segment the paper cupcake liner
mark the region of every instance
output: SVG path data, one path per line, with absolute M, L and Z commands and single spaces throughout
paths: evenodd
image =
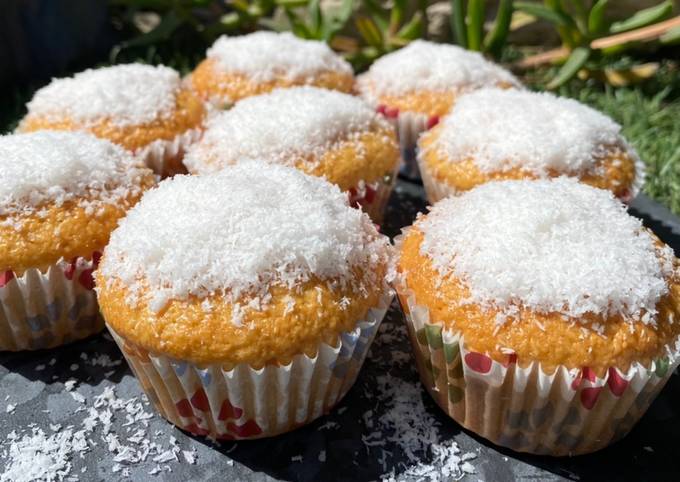
M 418 167 L 416 157 L 416 151 L 417 141 L 420 134 L 433 127 L 439 122 L 439 116 L 429 116 L 418 113 L 405 111 L 401 112 L 396 109 L 380 105 L 376 107 L 377 112 L 381 113 L 394 127 L 396 131 L 402 159 L 402 165 L 400 169 L 400 174 L 411 180 L 419 180 L 421 177 Z
M 219 440 L 253 439 L 272 436 L 292 430 L 313 420 L 330 411 L 342 398 L 353 385 L 376 333 L 393 297 L 391 291 L 383 296 L 379 305 L 369 311 L 365 320 L 358 322 L 354 330 L 341 333 L 337 348 L 321 343 L 316 356 L 298 355 L 287 366 L 268 365 L 258 370 L 243 362 L 230 370 L 225 370 L 218 364 L 199 365 L 152 353 L 126 339 L 108 327 L 148 397 L 163 417 L 175 425 L 191 433 Z
M 625 372 L 611 366 L 603 377 L 598 377 L 591 368 L 572 369 L 559 365 L 552 374 L 534 362 L 524 368 L 518 365 L 516 353 L 508 352 L 505 362 L 498 362 L 484 354 L 469 350 L 460 334 L 444 330 L 441 324 L 431 322 L 428 308 L 418 304 L 414 294 L 406 285 L 402 278 L 395 282 L 399 301 L 404 313 L 421 381 L 437 404 L 459 424 L 496 444 L 521 452 L 559 456 L 585 454 L 601 449 L 625 436 L 645 412 L 680 363 L 680 339 L 664 355 L 653 361 L 649 367 L 636 362 Z M 395 246 L 399 249 L 406 231 L 395 239 Z
M 101 255 L 96 251 L 89 259 L 79 257 L 70 261 L 62 260 L 50 266 L 45 270 L 34 268 L 26 270 L 20 277 L 10 270 L 0 274 L 0 350 L 18 351 L 50 348 L 81 339 L 101 331 L 105 327 L 99 311 L 94 289 L 93 272 Z
M 433 176 L 424 160 L 420 150 L 416 149 L 416 160 L 423 183 L 424 189 L 429 203 L 433 204 L 440 200 L 449 196 L 459 194 L 459 192 L 453 187 L 444 182 L 438 180 Z M 624 204 L 630 204 L 640 192 L 644 184 L 645 176 L 645 166 L 637 154 L 632 148 L 628 148 L 628 152 L 633 158 L 635 166 L 635 176 L 631 187 L 627 193 L 619 198 Z
M 383 222 L 385 212 L 392 192 L 396 184 L 397 174 L 399 167 L 398 162 L 394 170 L 391 174 L 386 175 L 378 181 L 371 183 L 360 182 L 358 186 L 349 190 L 349 201 L 351 206 L 360 208 L 367 213 L 373 222 L 379 225 Z
M 633 158 L 635 166 L 635 177 L 631 187 L 629 193 L 621 198 L 624 203 L 629 204 L 633 201 L 643 188 L 646 176 L 646 166 L 634 149 L 626 142 L 625 145 L 627 151 Z
M 678 357 L 660 357 L 648 368 L 636 363 L 626 373 L 611 367 L 604 377 L 598 377 L 590 368 L 570 369 L 560 365 L 553 373 L 546 373 L 537 362 L 523 368 L 518 365 L 516 355 L 510 353 L 503 364 L 483 354 L 468 350 L 461 335 L 444 331 L 441 325 L 430 323 L 428 308 L 417 304 L 413 291 L 400 287 L 398 291 L 400 302 L 404 311 L 421 381 L 438 405 L 451 417 L 461 425 L 496 444 L 521 452 L 559 456 L 584 454 L 599 450 L 625 436 L 645 412 L 678 365 Z
M 182 161 L 184 154 L 189 145 L 196 141 L 201 135 L 201 129 L 190 129 L 170 140 L 158 139 L 145 146 L 134 151 L 134 155 L 140 159 L 157 174 L 163 177 L 168 177 L 180 173 L 187 173 Z
M 457 193 L 456 189 L 445 183 L 439 181 L 433 176 L 425 162 L 423 160 L 419 152 L 416 156 L 427 200 L 431 205 L 442 199 L 452 195 L 456 195 Z

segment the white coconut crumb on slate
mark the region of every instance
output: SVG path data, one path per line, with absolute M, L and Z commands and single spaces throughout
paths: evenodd
M 256 82 L 267 82 L 279 77 L 293 81 L 312 82 L 320 72 L 335 72 L 346 75 L 352 75 L 352 68 L 344 59 L 332 51 L 325 42 L 301 39 L 287 32 L 280 33 L 261 31 L 241 36 L 221 36 L 207 51 L 207 57 L 217 60 L 217 66 L 223 73 L 241 74 Z
M 228 164 L 241 160 L 254 158 L 293 166 L 302 157 L 309 158 L 310 165 L 315 165 L 319 158 L 336 143 L 351 136 L 377 127 L 388 128 L 384 121 L 360 99 L 347 94 L 314 87 L 299 87 L 287 89 L 278 89 L 268 94 L 246 98 L 237 103 L 233 108 L 216 116 L 210 121 L 202 139 L 191 148 L 183 160 L 190 172 L 203 174 L 216 171 Z
M 0 445 L 0 465 L 3 471 L 0 477 L 1 482 L 26 482 L 36 480 L 56 481 L 67 480 L 79 480 L 72 472 L 75 457 L 82 459 L 94 446 L 101 446 L 107 449 L 113 462 L 112 471 L 124 477 L 130 477 L 130 467 L 148 461 L 196 464 L 197 456 L 196 449 L 182 451 L 175 437 L 171 436 L 164 444 L 157 433 L 151 436 L 148 432 L 149 421 L 155 416 L 146 410 L 147 404 L 136 398 L 124 399 L 116 397 L 114 386 L 105 386 L 103 392 L 89 400 L 85 417 L 76 424 L 62 428 L 60 424 L 50 426 L 51 433 L 46 433 L 34 424 L 29 425 L 23 433 L 11 432 Z M 114 430 L 114 422 L 122 427 L 118 430 Z M 154 469 L 152 475 L 160 473 Z M 166 464 L 165 470 L 172 470 Z M 181 452 L 184 459 L 178 458 Z M 80 471 L 85 472 L 86 466 Z
M 361 294 L 370 286 L 379 286 L 383 281 L 376 276 L 376 268 L 389 264 L 390 252 L 387 238 L 378 233 L 367 215 L 348 206 L 347 196 L 325 180 L 307 175 L 296 169 L 257 162 L 243 162 L 210 176 L 178 176 L 149 191 L 121 222 L 112 235 L 100 267 L 103 276 L 110 282 L 115 279 L 122 281 L 131 291 L 130 304 L 138 303 L 138 295 L 148 295 L 149 309 L 160 310 L 171 299 L 186 299 L 190 294 L 202 299 L 214 294 L 223 294 L 235 304 L 241 295 L 254 295 L 266 301 L 271 285 L 281 285 L 293 289 L 312 277 L 326 282 L 331 289 L 342 285 Z M 365 274 L 358 280 L 354 273 L 359 266 Z
M 29 116 L 46 118 L 52 120 L 70 119 L 86 125 L 98 122 L 105 119 L 117 126 L 124 126 L 145 124 L 167 116 L 174 111 L 176 104 L 176 96 L 181 87 L 181 81 L 178 73 L 173 69 L 163 66 L 154 66 L 139 64 L 129 64 L 86 70 L 68 78 L 54 79 L 51 83 L 37 91 L 33 98 L 27 105 Z
M 363 96 L 372 102 L 376 102 L 379 95 L 398 95 L 416 91 L 457 92 L 507 84 L 519 87 L 521 83 L 507 70 L 485 59 L 481 54 L 469 51 L 453 45 L 438 44 L 421 40 L 415 40 L 404 47 L 375 61 L 366 73 L 358 78 L 357 84 Z
M 457 480 L 476 472 L 470 461 L 478 456 L 472 452 L 463 452 L 456 441 L 444 439 L 440 432 L 440 422 L 432 415 L 423 402 L 424 390 L 419 382 L 406 380 L 400 376 L 414 369 L 411 355 L 401 350 L 398 343 L 407 336 L 405 325 L 389 325 L 384 323 L 381 327 L 370 355 L 385 371 L 396 368 L 398 376 L 393 376 L 389 373 L 378 375 L 365 392 L 365 397 L 376 406 L 383 405 L 380 409 L 366 411 L 363 418 L 368 434 L 362 437 L 363 443 L 371 453 L 378 452 L 377 459 L 385 472 L 380 479 L 386 481 L 414 480 L 429 481 Z M 388 444 L 401 452 L 406 461 L 392 466 L 388 459 L 398 455 L 386 448 Z M 389 351 L 378 350 L 379 345 L 389 347 Z M 377 352 L 386 353 L 388 357 L 381 355 L 375 360 Z
M 34 211 L 40 206 L 48 202 L 58 206 L 70 201 L 76 201 L 82 206 L 94 208 L 102 203 L 116 204 L 124 197 L 139 192 L 139 186 L 144 176 L 150 172 L 122 148 L 86 133 L 47 131 L 0 136 L 0 215 Z
M 429 258 L 442 277 L 455 276 L 467 285 L 471 296 L 464 302 L 507 311 L 512 318 L 513 310 L 523 307 L 543 313 L 555 312 L 578 319 L 587 313 L 603 316 L 621 315 L 626 319 L 654 323 L 657 302 L 668 292 L 667 279 L 673 275 L 673 252 L 668 246 L 657 247 L 654 240 L 638 219 L 628 215 L 624 206 L 610 192 L 586 186 L 567 177 L 553 180 L 496 182 L 483 185 L 459 197 L 449 198 L 435 205 L 429 215 L 415 224 L 424 234 L 420 252 Z M 644 311 L 653 315 L 643 317 Z
M 622 149 L 630 150 L 630 156 L 637 156 L 626 144 L 620 133 L 620 126 L 607 116 L 572 99 L 560 98 L 549 93 L 537 93 L 515 90 L 483 89 L 462 96 L 456 103 L 451 113 L 442 120 L 438 137 L 430 148 L 438 151 L 442 156 L 455 162 L 471 159 L 482 172 L 504 171 L 519 167 L 540 176 L 547 176 L 551 170 L 559 173 L 576 174 L 591 171 L 604 156 Z

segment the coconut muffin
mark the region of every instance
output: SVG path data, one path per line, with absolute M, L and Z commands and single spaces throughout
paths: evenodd
M 394 129 L 358 98 L 342 93 L 314 87 L 297 87 L 288 89 L 278 89 L 270 93 L 241 100 L 231 109 L 216 116 L 210 121 L 202 139 L 187 152 L 185 163 L 190 173 L 199 174 L 212 173 L 238 161 L 256 158 L 272 163 L 295 167 L 309 174 L 325 178 L 350 194 L 351 204 L 362 206 L 376 221 L 381 218 L 396 178 L 399 156 Z
M 20 350 L 52 347 L 93 334 L 103 328 L 93 290 L 92 271 L 117 222 L 155 180 L 153 173 L 119 146 L 84 133 L 42 131 L 34 133 L 0 136 L 0 306 L 0 350 Z
M 437 124 L 440 118 L 449 112 L 460 95 L 484 87 L 497 87 L 502 88 L 521 87 L 521 83 L 508 71 L 484 58 L 481 54 L 469 51 L 456 46 L 417 40 L 404 47 L 375 61 L 366 73 L 357 78 L 357 89 L 361 96 L 396 125 L 405 163 L 403 173 L 410 177 L 418 177 L 413 150 L 419 134 Z
M 614 195 L 626 202 L 632 200 L 642 185 L 644 168 L 637 154 L 621 134 L 621 126 L 605 115 L 574 100 L 557 97 L 551 94 L 515 90 L 481 89 L 460 98 L 453 110 L 438 126 L 423 135 L 418 142 L 418 160 L 429 200 L 433 203 L 448 195 L 464 192 L 480 184 L 494 180 L 547 178 L 562 176 L 574 177 L 587 184 L 612 191 Z
M 521 451 L 558 455 L 586 453 L 598 450 L 626 434 L 647 408 L 678 362 L 680 326 L 676 321 L 680 300 L 679 264 L 673 253 L 637 220 L 626 213 L 625 207 L 608 192 L 565 178 L 552 180 L 491 182 L 435 204 L 430 213 L 420 218 L 399 242 L 400 299 L 408 314 L 408 323 L 423 382 L 440 406 L 461 424 L 495 443 Z
M 348 206 L 346 195 L 330 183 L 292 168 L 256 162 L 244 162 L 209 176 L 180 176 L 149 192 L 121 223 L 107 247 L 97 274 L 98 298 L 107 323 L 148 394 L 165 417 L 183 429 L 217 438 L 244 438 L 266 436 L 290 430 L 330 409 L 352 384 L 391 297 L 385 282 L 390 270 L 390 247 L 387 238 L 378 233 L 366 214 Z
M 87 70 L 69 78 L 55 79 L 49 84 L 36 92 L 33 98 L 27 105 L 28 113 L 17 128 L 20 133 L 46 129 L 55 130 L 86 131 L 124 147 L 142 159 L 158 174 L 171 175 L 182 170 L 181 160 L 185 147 L 198 136 L 206 112 L 202 101 L 183 85 L 177 72 L 167 67 L 136 64 L 130 64 Z
M 273 89 L 304 85 L 310 85 L 349 93 L 353 90 L 354 78 L 351 66 L 343 59 L 332 51 L 324 42 L 300 39 L 289 33 L 280 33 L 260 31 L 242 36 L 221 36 L 207 51 L 207 58 L 197 66 L 190 78 L 191 85 L 201 98 L 220 107 L 226 107 L 243 98 L 269 92 Z

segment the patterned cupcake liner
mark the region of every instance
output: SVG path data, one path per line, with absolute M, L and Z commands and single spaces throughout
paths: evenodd
M 586 454 L 603 448 L 625 436 L 645 412 L 680 362 L 677 345 L 674 356 L 662 356 L 647 367 L 636 362 L 626 373 L 611 366 L 604 377 L 599 377 L 590 368 L 574 369 L 560 366 L 552 373 L 545 372 L 537 362 L 524 368 L 518 366 L 516 354 L 508 353 L 507 360 L 501 363 L 483 354 L 468 350 L 461 335 L 444 331 L 441 325 L 430 323 L 428 308 L 417 304 L 413 291 L 398 287 L 399 300 L 404 311 L 421 381 L 438 405 L 451 417 L 463 426 L 496 444 L 521 452 L 559 456 Z
M 399 173 L 409 179 L 417 182 L 421 177 L 417 163 L 416 149 L 418 137 L 424 132 L 435 126 L 439 121 L 439 116 L 429 116 L 415 112 L 401 111 L 397 109 L 382 105 L 378 105 L 375 110 L 382 114 L 395 128 L 397 134 L 402 160 L 402 164 Z
M 56 347 L 100 332 L 104 327 L 93 288 L 94 284 L 92 273 L 98 262 L 101 253 L 96 252 L 89 258 L 78 257 L 70 261 L 62 260 L 50 266 L 45 270 L 34 268 L 28 269 L 19 276 L 9 269 L 0 275 L 0 350 L 16 351 L 23 350 L 32 350 Z
M 446 197 L 459 194 L 459 192 L 453 187 L 444 182 L 437 180 L 431 172 L 418 149 L 416 149 L 416 159 L 422 179 L 427 199 L 431 205 Z M 626 204 L 630 204 L 640 192 L 644 184 L 645 176 L 645 166 L 637 154 L 632 148 L 628 147 L 628 153 L 633 157 L 635 166 L 635 176 L 631 187 L 626 194 L 620 197 L 620 200 Z
M 385 212 L 392 192 L 396 184 L 397 176 L 397 172 L 400 164 L 396 164 L 394 172 L 386 175 L 378 181 L 371 183 L 360 182 L 358 186 L 349 190 L 349 202 L 352 207 L 360 208 L 369 215 L 373 222 L 379 225 L 383 222 Z
M 186 169 L 182 163 L 183 156 L 189 145 L 198 140 L 202 133 L 201 129 L 190 129 L 170 140 L 158 139 L 145 146 L 134 151 L 134 155 L 142 161 L 157 174 L 164 178 L 177 174 L 186 173 Z
M 438 405 L 452 418 L 466 428 L 496 444 L 521 452 L 559 456 L 585 454 L 599 450 L 624 437 L 646 411 L 680 363 L 680 339 L 648 367 L 636 362 L 625 372 L 611 366 L 601 378 L 590 368 L 572 369 L 560 365 L 551 374 L 535 362 L 525 367 L 518 366 L 516 355 L 509 350 L 506 361 L 498 362 L 485 355 L 467 349 L 462 335 L 444 330 L 437 320 L 431 321 L 428 308 L 419 304 L 402 277 L 395 282 L 398 298 L 404 314 L 421 381 Z M 394 240 L 398 250 L 408 230 Z
M 150 352 L 118 334 L 108 325 L 110 331 L 147 395 L 161 415 L 176 426 L 194 434 L 220 440 L 252 439 L 272 436 L 286 432 L 308 423 L 328 412 L 338 403 L 353 385 L 380 324 L 394 296 L 390 290 L 382 298 L 378 306 L 369 310 L 365 320 L 358 322 L 354 330 L 342 333 L 337 348 L 321 343 L 316 356 L 298 355 L 287 365 L 268 365 L 258 370 L 243 362 L 230 370 L 225 370 L 218 364 L 198 365 Z

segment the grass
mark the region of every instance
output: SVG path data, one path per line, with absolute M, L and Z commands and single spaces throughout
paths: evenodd
M 574 98 L 608 114 L 623 126 L 623 133 L 636 149 L 647 166 L 647 171 L 644 192 L 657 201 L 665 205 L 676 214 L 680 215 L 680 75 L 677 64 L 665 61 L 658 73 L 643 84 L 629 87 L 614 88 L 593 80 L 586 81 L 574 80 L 560 89 L 560 94 Z M 0 104 L 0 132 L 10 132 L 25 112 L 25 105 L 38 85 L 29 85 L 15 89 L 6 101 Z M 118 59 L 128 61 L 136 60 L 159 64 L 164 58 L 166 63 L 184 72 L 188 71 L 196 60 L 183 53 L 169 57 L 163 53 L 153 51 L 143 57 Z M 550 69 L 533 73 L 525 78 L 528 85 L 540 89 L 551 73 Z
M 560 94 L 572 97 L 608 114 L 623 126 L 623 133 L 636 149 L 647 168 L 644 192 L 657 201 L 665 205 L 676 214 L 680 215 L 680 77 L 676 64 L 666 63 L 653 79 L 640 86 L 614 88 L 593 82 L 574 81 L 561 89 Z

